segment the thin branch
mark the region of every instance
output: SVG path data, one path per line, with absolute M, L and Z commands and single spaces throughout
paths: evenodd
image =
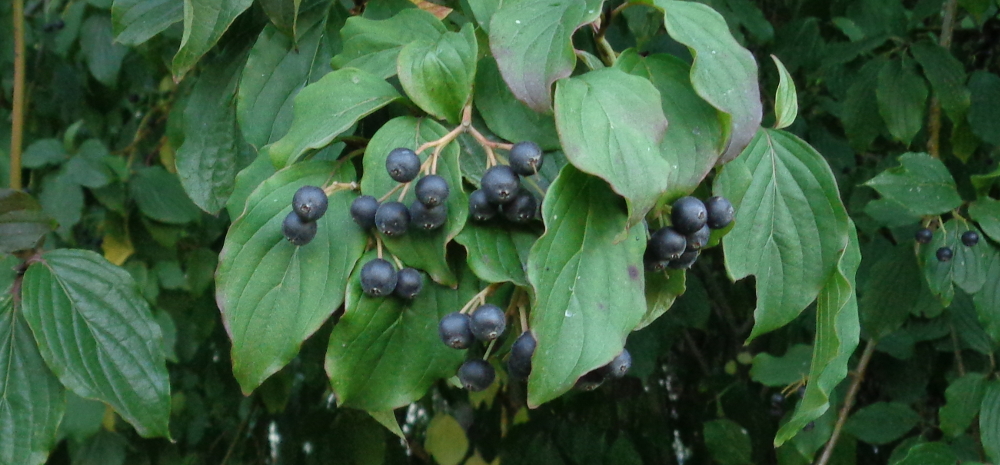
M 941 116 L 941 102 L 936 96 L 932 98 L 928 118 L 929 135 L 927 145 L 929 154 L 933 157 L 940 158 Z M 948 0 L 944 8 L 942 23 L 941 34 L 939 38 L 939 45 L 948 50 L 951 45 L 954 32 L 954 27 L 957 5 L 957 0 Z
M 863 381 L 865 372 L 874 353 L 877 341 L 873 339 L 868 341 L 854 374 L 854 378 L 850 386 L 839 414 L 832 434 L 820 458 L 815 465 L 827 465 L 830 460 L 848 416 L 854 404 L 856 396 Z
M 14 73 L 12 123 L 10 159 L 10 187 L 15 190 L 21 190 L 22 186 L 21 160 L 25 118 L 25 86 L 26 78 L 24 16 L 24 0 L 13 0 L 14 63 Z

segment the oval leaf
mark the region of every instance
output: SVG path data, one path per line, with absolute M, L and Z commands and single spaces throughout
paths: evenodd
M 537 238 L 536 234 L 523 229 L 493 224 L 484 224 L 469 222 L 455 239 L 466 248 L 468 255 L 468 263 L 470 267 L 480 279 L 492 283 L 511 282 L 520 286 L 527 286 L 524 268 L 529 250 Z
M 132 196 L 141 212 L 148 217 L 160 222 L 174 224 L 183 224 L 197 220 L 201 214 L 199 208 L 193 203 L 185 192 L 177 176 L 158 166 L 139 169 L 131 179 L 129 185 Z
M 393 17 L 383 20 L 373 20 L 358 16 L 350 17 L 340 32 L 343 42 L 343 51 L 332 58 L 331 64 L 335 68 L 345 68 L 349 67 L 362 69 L 382 78 L 393 76 L 397 71 L 397 58 L 402 48 L 406 45 L 419 40 L 427 40 L 434 41 L 448 29 L 432 14 L 417 8 L 409 8 L 401 11 Z
M 447 32 L 438 37 L 436 41 L 424 40 L 413 42 L 403 47 L 398 56 L 397 64 L 400 83 L 406 93 L 415 104 L 428 113 L 441 119 L 445 119 L 455 125 L 460 121 L 462 110 L 471 95 L 476 72 L 476 63 L 478 52 L 476 38 L 471 24 L 466 24 L 459 33 Z
M 183 20 L 184 6 L 184 0 L 115 0 L 111 9 L 115 41 L 126 46 L 135 46 L 143 43 L 166 29 L 175 23 Z
M 962 201 L 951 173 L 941 161 L 925 153 L 907 153 L 899 156 L 900 166 L 888 169 L 864 184 L 873 188 L 883 197 L 899 203 L 906 209 L 916 215 L 935 215 L 947 212 L 960 206 Z
M 879 445 L 888 443 L 900 438 L 916 426 L 921 417 L 906 404 L 894 402 L 877 402 L 863 408 L 852 414 L 844 426 L 845 431 L 852 433 L 860 440 L 872 444 Z
M 794 82 L 790 74 L 778 57 L 772 54 L 771 57 L 775 63 L 779 73 L 779 84 L 775 98 L 775 119 L 776 117 L 775 129 L 782 129 L 791 125 L 797 116 L 798 108 L 797 96 Z
M 940 429 L 949 437 L 957 437 L 964 433 L 968 428 L 979 411 L 982 400 L 985 394 L 986 381 L 986 375 L 981 373 L 968 373 L 950 383 L 945 392 L 947 403 L 939 409 Z
M 43 212 L 40 204 L 28 194 L 10 189 L 0 189 L 0 253 L 6 254 L 12 252 L 34 248 L 40 239 L 56 227 L 55 221 Z
M 942 107 L 950 119 L 957 124 L 964 120 L 970 105 L 970 93 L 965 85 L 967 78 L 964 66 L 949 50 L 932 41 L 925 40 L 914 43 L 910 48 L 912 55 L 920 65 Z
M 515 98 L 501 76 L 495 60 L 490 55 L 479 61 L 476 78 L 474 98 L 476 108 L 491 131 L 509 141 L 532 140 L 545 150 L 554 150 L 560 147 L 554 119 L 551 114 L 537 113 Z
M 876 95 L 879 111 L 891 135 L 907 146 L 922 127 L 924 118 L 924 110 L 929 91 L 925 82 L 918 74 L 913 63 L 905 57 L 889 61 L 880 71 L 877 78 Z

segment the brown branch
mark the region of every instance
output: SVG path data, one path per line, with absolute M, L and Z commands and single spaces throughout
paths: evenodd
M 929 135 L 927 145 L 928 151 L 931 156 L 936 158 L 940 158 L 941 114 L 941 106 L 940 101 L 936 96 L 932 98 L 928 118 L 928 123 Z M 941 34 L 939 38 L 939 44 L 947 50 L 951 45 L 954 32 L 954 27 L 957 4 L 957 0 L 948 0 L 944 8 L 942 23 Z
M 834 449 L 839 439 L 842 429 L 853 406 L 858 392 L 863 381 L 865 372 L 872 357 L 877 344 L 876 340 L 872 339 L 868 341 L 854 374 L 854 378 L 850 386 L 845 398 L 832 434 L 820 458 L 815 465 L 826 465 L 830 460 Z
M 20 190 L 22 186 L 21 159 L 25 117 L 25 65 L 24 0 L 13 0 L 14 60 L 14 75 L 12 121 L 10 161 L 10 187 L 15 190 Z

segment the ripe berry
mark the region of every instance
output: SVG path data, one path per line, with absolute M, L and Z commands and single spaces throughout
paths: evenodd
M 406 233 L 410 219 L 410 215 L 408 210 L 402 203 L 393 201 L 382 203 L 378 208 L 375 217 L 375 223 L 378 230 L 387 236 L 400 236 Z
M 363 195 L 355 199 L 352 203 L 350 209 L 350 213 L 355 222 L 361 227 L 367 231 L 375 226 L 375 219 L 379 204 L 378 200 L 371 196 Z
M 496 339 L 503 334 L 506 328 L 506 318 L 503 310 L 499 307 L 495 305 L 487 303 L 477 308 L 471 315 L 470 327 L 473 334 L 479 340 L 488 342 Z
M 607 366 L 607 369 L 610 376 L 614 378 L 621 378 L 627 373 L 630 368 L 632 363 L 632 359 L 630 354 L 627 350 L 623 350 L 620 354 L 613 359 Z
M 295 192 L 292 203 L 293 209 L 303 221 L 309 222 L 318 220 L 324 215 L 328 207 L 328 199 L 326 194 L 323 189 L 316 186 L 303 186 Z
M 707 213 L 707 223 L 710 229 L 721 229 L 726 227 L 733 221 L 735 212 L 732 204 L 725 197 L 716 196 L 708 199 L 704 203 Z
M 429 207 L 419 201 L 413 201 L 409 209 L 410 221 L 415 227 L 428 231 L 437 229 L 443 226 L 447 219 L 447 205 L 440 205 L 433 207 Z
M 393 265 L 389 262 L 383 259 L 376 258 L 366 263 L 361 270 L 360 279 L 362 288 L 365 294 L 372 297 L 379 297 L 386 296 L 393 292 L 397 284 L 398 275 Z
M 284 219 L 282 225 L 282 232 L 289 242 L 297 246 L 302 246 L 307 244 L 313 240 L 317 232 L 317 224 L 314 222 L 307 222 L 302 220 L 293 210 Z
M 535 350 L 537 343 L 533 335 L 529 331 L 525 331 L 517 338 L 511 347 L 507 363 L 508 374 L 513 378 L 518 379 L 526 379 L 529 375 L 531 371 L 531 358 Z
M 486 389 L 494 382 L 495 376 L 495 371 L 489 363 L 481 359 L 475 358 L 467 360 L 459 369 L 458 377 L 463 386 L 468 390 L 473 391 L 481 391 Z
M 394 290 L 394 294 L 405 299 L 411 300 L 417 296 L 422 289 L 423 283 L 422 275 L 418 270 L 408 267 L 400 269 L 397 275 L 397 282 Z
M 945 262 L 950 261 L 953 257 L 953 250 L 949 247 L 940 247 L 936 252 L 936 258 L 941 262 Z
M 699 250 L 707 245 L 711 236 L 711 230 L 707 224 L 694 233 L 688 235 L 686 239 L 687 241 L 687 250 Z
M 471 346 L 474 340 L 474 336 L 470 328 L 471 320 L 468 315 L 457 312 L 453 312 L 445 316 L 439 323 L 439 336 L 446 345 L 455 349 L 465 349 Z
M 963 233 L 961 237 L 961 240 L 964 245 L 968 247 L 972 247 L 979 243 L 979 234 L 975 231 L 970 230 Z
M 518 174 L 525 176 L 536 174 L 541 167 L 543 161 L 542 157 L 543 153 L 541 148 L 535 143 L 531 141 L 524 141 L 514 144 L 509 153 L 509 157 L 510 167 Z
M 537 210 L 537 202 L 535 198 L 531 193 L 524 189 L 520 189 L 512 200 L 501 207 L 504 217 L 508 220 L 515 223 L 526 223 L 534 218 Z
M 469 210 L 470 216 L 473 220 L 482 222 L 492 219 L 497 213 L 497 208 L 495 204 L 490 203 L 485 192 L 480 189 L 472 192 L 469 196 Z
M 509 166 L 501 165 L 496 165 L 487 170 L 481 179 L 482 189 L 486 194 L 487 198 L 491 203 L 499 205 L 511 201 L 518 192 L 520 187 L 520 180 L 518 176 Z
M 390 152 L 386 159 L 386 168 L 388 173 L 393 180 L 402 183 L 409 182 L 416 178 L 419 173 L 421 163 L 418 155 L 411 149 L 399 147 Z
M 926 244 L 930 243 L 933 238 L 933 233 L 930 229 L 924 228 L 916 231 L 915 236 L 915 241 L 921 244 Z
M 692 250 L 685 252 L 676 259 L 669 262 L 667 266 L 672 269 L 687 269 L 691 267 L 694 263 L 698 257 L 700 252 L 697 250 Z
M 687 240 L 685 236 L 680 234 L 672 228 L 666 227 L 658 230 L 652 234 L 650 239 L 647 244 L 647 249 L 651 257 L 656 261 L 677 259 L 685 250 L 687 245 Z
M 431 174 L 423 177 L 416 183 L 415 194 L 418 200 L 429 207 L 433 207 L 443 204 L 449 195 L 450 191 L 447 181 L 443 177 Z
M 683 234 L 691 234 L 702 228 L 707 222 L 707 211 L 705 205 L 698 198 L 687 196 L 679 199 L 673 204 L 671 212 L 671 220 L 674 229 Z

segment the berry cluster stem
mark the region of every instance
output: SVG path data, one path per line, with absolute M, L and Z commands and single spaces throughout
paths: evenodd
M 491 340 L 488 346 L 487 349 L 482 358 L 484 361 L 487 360 L 492 351 L 497 340 L 498 339 Z
M 323 188 L 325 194 L 329 196 L 338 191 L 347 190 L 357 190 L 360 186 L 355 182 L 334 182 L 329 185 Z
M 458 313 L 466 314 L 470 313 L 475 307 L 485 304 L 486 298 L 492 294 L 500 285 L 500 283 L 494 283 L 489 285 L 471 298 L 462 308 Z
M 377 235 L 375 235 L 377 254 L 377 258 L 382 259 L 383 257 L 383 244 L 381 238 Z

